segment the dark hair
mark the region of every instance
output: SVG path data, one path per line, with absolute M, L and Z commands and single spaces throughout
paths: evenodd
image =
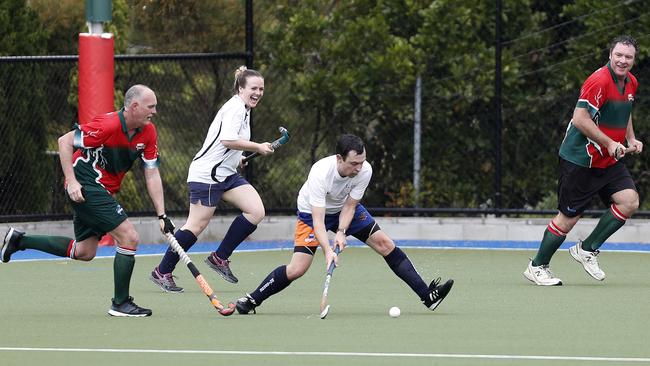
M 246 82 L 248 77 L 259 77 L 263 79 L 263 76 L 258 71 L 251 69 L 246 68 L 248 67 L 241 65 L 235 72 L 235 79 L 233 87 L 233 95 L 237 95 L 239 92 L 239 88 L 246 88 Z
M 628 35 L 620 35 L 613 39 L 610 44 L 610 53 L 611 53 L 614 47 L 619 43 L 632 46 L 635 48 L 635 52 L 638 53 L 638 48 L 636 40 L 632 37 Z
M 338 138 L 336 146 L 336 154 L 341 155 L 345 161 L 349 152 L 354 151 L 358 154 L 362 154 L 365 149 L 363 141 L 358 136 L 351 134 L 343 134 Z

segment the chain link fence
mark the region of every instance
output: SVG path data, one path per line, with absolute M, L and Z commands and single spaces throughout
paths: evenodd
M 2 83 L 0 105 L 2 112 L 0 127 L 0 161 L 0 221 L 15 221 L 69 218 L 72 211 L 66 201 L 58 153 L 57 138 L 70 130 L 77 121 L 77 56 L 45 56 L 41 57 L 0 57 L 0 79 Z M 158 101 L 156 123 L 167 211 L 171 213 L 184 213 L 188 210 L 187 170 L 192 159 L 201 146 L 209 126 L 221 105 L 230 99 L 235 70 L 247 61 L 244 54 L 193 54 L 181 55 L 115 56 L 115 91 L 116 109 L 121 107 L 125 90 L 135 83 L 146 84 L 156 92 Z M 300 128 L 288 120 L 298 121 L 299 111 L 289 111 L 274 107 L 274 100 L 283 99 L 280 94 L 264 102 L 268 107 L 253 110 L 253 135 L 255 141 L 271 141 L 278 138 L 278 126 L 287 127 L 292 135 L 291 143 L 270 157 L 254 159 L 244 173 L 262 194 L 269 212 L 294 213 L 296 194 L 312 161 L 309 154 L 298 154 L 304 145 L 300 135 Z M 150 215 L 153 209 L 145 187 L 142 169 L 137 162 L 124 180 L 117 198 L 131 216 Z M 222 202 L 219 212 L 226 212 L 231 208 Z M 300 158 L 288 161 L 292 154 Z
M 414 90 L 395 87 L 377 88 L 359 102 L 353 94 L 347 102 L 356 105 L 349 114 L 336 114 L 335 101 L 328 100 L 317 106 L 306 103 L 301 94 L 292 89 L 291 74 L 271 67 L 263 70 L 266 89 L 264 99 L 253 112 L 253 141 L 271 141 L 278 137 L 278 126 L 285 126 L 292 136 L 290 141 L 271 156 L 254 159 L 244 174 L 262 195 L 268 213 L 293 213 L 297 194 L 313 162 L 332 153 L 336 137 L 344 131 L 359 134 L 367 144 L 368 159 L 374 170 L 373 179 L 363 203 L 377 213 L 402 214 L 524 214 L 554 212 L 557 171 L 557 150 L 576 101 L 579 85 L 559 92 L 540 95 L 533 100 L 504 91 L 502 102 L 503 128 L 497 132 L 494 116 L 494 99 L 476 93 L 464 95 L 438 95 L 431 86 L 441 81 L 433 75 L 422 75 L 422 139 L 419 205 L 415 208 L 413 176 L 413 135 Z M 57 138 L 68 131 L 77 120 L 77 56 L 0 58 L 0 203 L 0 221 L 69 218 L 71 211 L 66 202 L 58 156 Z M 144 83 L 158 94 L 158 114 L 154 121 L 157 126 L 167 209 L 171 213 L 184 213 L 188 210 L 187 171 L 191 160 L 201 146 L 208 128 L 220 106 L 230 98 L 235 69 L 246 61 L 241 54 L 205 54 L 199 55 L 115 56 L 115 108 L 122 105 L 124 91 L 133 84 Z M 144 183 L 141 167 L 136 164 L 123 183 L 118 199 L 131 216 L 150 215 L 153 211 Z M 649 184 L 647 159 L 634 157 L 627 161 L 643 198 Z M 649 110 L 646 98 L 638 97 L 635 109 L 637 137 L 645 142 L 649 126 L 643 112 Z M 531 127 L 531 114 L 544 116 L 543 134 Z M 503 140 L 501 166 L 497 163 L 495 139 L 499 132 Z M 638 79 L 643 80 L 650 70 L 646 64 L 640 63 L 634 70 Z M 495 208 L 494 200 L 501 193 L 502 209 Z M 496 176 L 501 179 L 501 192 L 496 191 Z M 219 212 L 229 211 L 229 206 L 223 204 Z
M 0 64 L 0 78 L 3 84 L 0 105 L 3 117 L 0 126 L 0 144 L 5 147 L 0 150 L 0 217 L 17 219 L 39 217 L 69 217 L 71 210 L 66 203 L 61 169 L 59 164 L 57 138 L 72 128 L 77 121 L 77 56 L 63 56 L 59 57 L 6 57 Z M 158 130 L 162 164 L 161 170 L 166 190 L 166 205 L 170 212 L 187 211 L 187 190 L 185 182 L 190 161 L 201 145 L 208 127 L 221 104 L 230 97 L 233 70 L 246 61 L 242 55 L 221 55 L 117 56 L 115 64 L 115 90 L 116 108 L 122 105 L 124 92 L 131 84 L 142 83 L 148 85 L 156 92 L 159 104 L 155 122 Z M 150 214 L 152 207 L 145 186 L 141 167 L 136 164 L 123 183 L 118 198 L 132 215 Z

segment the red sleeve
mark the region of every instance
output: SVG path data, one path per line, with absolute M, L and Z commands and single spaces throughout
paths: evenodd
M 598 111 L 607 99 L 607 95 L 606 80 L 603 80 L 603 73 L 601 68 L 588 77 L 583 84 L 580 91 L 579 102 L 579 106 L 584 106 L 584 103 L 588 103 L 588 109 Z
M 116 124 L 113 118 L 110 118 L 111 114 L 96 116 L 93 120 L 87 123 L 77 126 L 77 129 L 81 132 L 80 141 L 75 141 L 75 147 L 84 148 L 94 148 L 103 146 L 110 136 L 114 133 L 116 129 L 121 127 L 118 118 Z
M 144 163 L 145 169 L 156 168 L 159 166 L 159 161 L 158 156 L 159 156 L 157 144 L 157 132 L 155 127 L 151 122 L 144 127 L 143 132 L 143 139 L 145 146 L 144 150 L 142 153 L 141 157 Z

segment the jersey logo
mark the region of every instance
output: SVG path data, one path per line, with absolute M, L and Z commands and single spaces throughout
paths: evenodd
M 313 243 L 315 241 L 315 237 L 313 233 L 310 233 L 307 238 L 304 239 L 305 243 Z
M 116 209 L 116 213 L 119 215 L 123 215 L 124 214 L 124 210 L 121 206 L 121 205 L 118 204 Z
M 595 104 L 596 108 L 600 109 L 600 101 L 602 98 L 602 88 L 599 88 L 598 92 L 595 97 Z
M 265 289 L 269 287 L 269 286 L 275 282 L 273 277 L 269 281 L 260 288 L 260 293 L 265 291 Z
M 634 102 L 634 96 L 632 94 L 628 94 L 628 101 L 633 102 Z

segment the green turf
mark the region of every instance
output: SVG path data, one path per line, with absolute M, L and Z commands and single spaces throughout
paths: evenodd
M 185 294 L 164 294 L 146 278 L 161 256 L 138 257 L 130 291 L 138 304 L 154 309 L 153 317 L 134 319 L 112 318 L 106 314 L 112 293 L 112 259 L 98 259 L 88 263 L 69 261 L 18 262 L 0 265 L 0 308 L 1 314 L 0 365 L 116 365 L 127 362 L 139 365 L 187 365 L 224 364 L 265 365 L 574 365 L 597 364 L 621 365 L 624 360 L 512 359 L 472 358 L 468 355 L 577 357 L 650 358 L 647 344 L 650 255 L 637 253 L 603 253 L 599 260 L 608 277 L 603 283 L 591 279 L 565 251 L 557 252 L 551 268 L 566 283 L 562 287 L 540 288 L 526 281 L 521 274 L 533 251 L 436 250 L 405 249 L 427 282 L 435 277 L 454 278 L 456 282 L 450 295 L 435 312 L 428 311 L 404 283 L 396 278 L 380 257 L 369 249 L 351 248 L 342 254 L 330 288 L 331 311 L 325 321 L 318 317 L 325 267 L 320 254 L 309 272 L 283 292 L 265 302 L 256 315 L 223 317 L 215 312 L 184 266 L 177 267 L 178 284 L 186 288 Z M 238 285 L 229 284 L 210 272 L 202 262 L 204 255 L 192 255 L 221 300 L 232 300 L 255 288 L 268 272 L 289 260 L 291 251 L 235 253 L 231 267 L 240 280 Z M 390 306 L 400 306 L 403 315 L 395 320 L 387 315 Z M 6 350 L 13 348 L 78 349 L 83 351 Z M 151 350 L 181 350 L 187 352 L 165 354 Z M 298 352 L 303 354 L 274 354 L 270 352 Z M 129 353 L 120 350 L 150 350 Z

